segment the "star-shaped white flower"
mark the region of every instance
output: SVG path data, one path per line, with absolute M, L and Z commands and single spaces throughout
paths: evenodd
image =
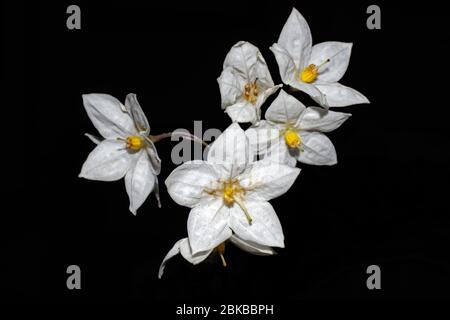
M 237 123 L 233 123 L 219 136 L 211 146 L 208 152 L 206 161 L 193 161 L 187 162 L 175 169 L 166 180 L 166 184 L 168 192 L 174 201 L 181 205 L 191 208 L 188 220 L 188 235 L 193 256 L 199 252 L 210 250 L 231 237 L 233 232 L 241 239 L 265 246 L 276 247 L 284 247 L 284 238 L 280 222 L 273 208 L 268 201 L 285 193 L 293 183 L 300 172 L 299 168 L 292 168 L 286 165 L 263 161 L 252 162 L 254 155 L 251 153 L 246 135 Z
M 150 193 L 154 190 L 159 204 L 157 175 L 160 171 L 161 163 L 150 135 L 150 126 L 134 94 L 128 94 L 124 105 L 114 97 L 106 94 L 86 94 L 82 96 L 85 109 L 93 124 L 104 139 L 100 141 L 90 136 L 92 140 L 99 145 L 90 153 L 81 170 L 79 176 L 90 180 L 109 181 L 118 180 L 125 176 L 125 184 L 130 202 L 129 209 L 134 215 Z
M 218 79 L 222 102 L 222 107 L 234 122 L 249 122 L 254 123 L 260 120 L 260 109 L 265 100 L 278 89 L 281 85 L 274 85 L 269 70 L 263 57 L 258 48 L 248 42 L 240 41 L 233 46 L 227 55 L 224 62 L 222 73 Z
M 323 42 L 312 46 L 312 37 L 308 24 L 302 15 L 294 8 L 291 13 L 282 30 L 277 43 L 270 48 L 274 54 L 278 64 L 281 78 L 284 83 L 304 92 L 311 96 L 316 102 L 325 107 L 339 107 L 370 102 L 364 95 L 353 89 L 340 84 L 338 81 L 342 78 L 348 66 L 352 47 L 352 43 L 334 42 L 336 41 Z
M 297 160 L 303 163 L 315 165 L 332 165 L 337 163 L 337 158 L 335 149 L 331 141 L 321 132 L 329 132 L 336 129 L 346 120 L 351 116 L 351 114 L 331 111 L 316 107 L 310 107 L 306 108 L 302 103 L 281 89 L 279 94 L 268 109 L 265 114 L 266 121 L 261 121 L 259 126 L 249 128 L 246 133 L 254 149 L 267 160 L 284 163 L 295 167 Z
M 193 254 L 189 242 L 189 238 L 183 238 L 176 242 L 166 255 L 161 264 L 159 270 L 158 277 L 161 278 L 163 274 L 167 261 L 180 253 L 187 261 L 195 265 L 196 265 L 202 262 L 211 254 L 215 251 L 219 254 L 224 268 L 227 265 L 224 257 L 225 247 L 225 243 L 221 243 L 215 248 Z M 232 235 L 228 240 L 241 249 L 251 254 L 265 256 L 277 254 L 271 247 L 264 246 L 241 239 L 235 235 Z

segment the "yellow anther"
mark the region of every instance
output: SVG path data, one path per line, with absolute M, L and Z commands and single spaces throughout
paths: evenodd
M 223 199 L 225 203 L 227 206 L 231 206 L 234 202 L 234 196 L 235 190 L 233 184 L 229 183 L 226 183 L 224 187 L 223 195 Z
M 316 65 L 312 64 L 311 64 L 304 68 L 300 74 L 300 77 L 301 81 L 308 83 L 310 83 L 316 80 L 318 73 L 318 69 Z
M 319 70 L 322 66 L 331 61 L 328 59 L 319 65 L 311 64 L 304 68 L 300 73 L 300 80 L 307 83 L 310 83 L 316 80 L 317 76 L 318 76 Z
M 226 261 L 224 257 L 225 247 L 225 242 L 224 242 L 220 244 L 218 244 L 220 245 L 216 247 L 216 249 L 220 256 L 222 261 L 223 267 L 226 267 L 227 265 Z
M 244 99 L 254 105 L 256 103 L 259 93 L 259 89 L 256 82 L 258 80 L 254 80 L 256 81 L 245 84 L 244 89 L 244 94 L 243 92 Z
M 295 148 L 299 147 L 301 143 L 301 139 L 297 132 L 291 129 L 287 129 L 284 135 L 284 136 L 286 144 L 291 148 Z
M 139 150 L 144 147 L 145 143 L 142 137 L 138 136 L 128 136 L 126 140 L 126 146 L 128 149 L 135 150 Z

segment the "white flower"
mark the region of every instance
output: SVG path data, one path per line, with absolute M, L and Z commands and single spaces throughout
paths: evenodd
M 369 102 L 367 98 L 356 90 L 342 85 L 338 82 L 344 74 L 348 66 L 352 47 L 352 43 L 335 42 L 333 41 L 320 43 L 312 46 L 312 39 L 309 27 L 303 16 L 294 8 L 291 13 L 282 30 L 277 43 L 270 48 L 274 54 L 278 64 L 281 78 L 284 83 L 289 85 L 308 94 L 317 102 L 325 107 L 338 107 Z
M 222 75 L 217 79 L 219 84 L 222 102 L 222 106 L 231 118 L 233 122 L 250 122 L 254 123 L 260 120 L 260 109 L 265 100 L 278 89 L 281 85 L 274 86 L 269 70 L 263 57 L 258 48 L 248 42 L 240 41 L 233 46 L 227 55 L 224 62 Z
M 172 248 L 169 251 L 163 260 L 160 266 L 158 276 L 160 278 L 162 277 L 167 261 L 175 256 L 180 253 L 187 261 L 195 265 L 196 265 L 204 261 L 209 255 L 215 251 L 219 254 L 222 261 L 223 266 L 226 267 L 226 262 L 224 257 L 225 247 L 225 243 L 221 243 L 215 248 L 208 250 L 192 254 L 192 250 L 190 246 L 188 238 L 183 238 L 176 242 Z M 272 248 L 243 240 L 235 235 L 232 235 L 229 239 L 232 243 L 241 249 L 252 254 L 257 255 L 266 256 L 275 254 L 275 252 Z
M 302 103 L 281 89 L 279 94 L 268 109 L 265 114 L 266 121 L 261 121 L 259 126 L 249 128 L 246 133 L 254 149 L 272 161 L 276 161 L 281 163 L 285 163 L 291 166 L 295 166 L 297 160 L 303 163 L 315 165 L 332 165 L 337 163 L 337 158 L 335 149 L 332 143 L 322 132 L 329 132 L 337 128 L 346 120 L 351 116 L 351 114 L 331 111 L 316 107 L 310 107 L 306 108 Z
M 97 143 L 97 147 L 90 153 L 81 170 L 79 176 L 90 180 L 109 181 L 115 181 L 125 176 L 125 184 L 130 202 L 129 210 L 134 214 L 154 189 L 159 203 L 157 184 L 157 176 L 160 171 L 161 163 L 154 145 L 149 136 L 150 126 L 134 94 L 128 94 L 124 105 L 114 97 L 106 94 L 84 94 L 83 101 L 86 111 L 93 124 L 104 139 L 102 141 L 88 134 L 91 140 Z
M 266 246 L 275 247 L 284 247 L 284 238 L 280 222 L 272 206 L 267 201 L 283 194 L 290 188 L 299 173 L 300 169 L 265 161 L 251 162 L 254 156 L 250 151 L 248 141 L 243 130 L 234 122 L 216 140 L 210 147 L 206 161 L 193 161 L 187 162 L 175 169 L 166 180 L 166 184 L 168 192 L 174 201 L 181 205 L 191 208 L 188 220 L 188 235 L 191 248 L 194 255 L 200 252 L 210 250 L 231 237 L 233 232 L 241 239 Z

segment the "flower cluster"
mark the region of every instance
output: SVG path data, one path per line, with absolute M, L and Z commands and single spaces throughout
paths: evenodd
M 283 84 L 275 85 L 263 56 L 257 47 L 245 41 L 240 41 L 232 47 L 225 59 L 222 72 L 218 80 L 223 108 L 233 122 L 208 148 L 205 160 L 188 161 L 176 168 L 165 181 L 168 193 L 177 204 L 190 208 L 187 224 L 188 237 L 178 240 L 162 262 L 159 272 L 161 278 L 167 261 L 179 253 L 188 261 L 195 265 L 202 262 L 213 252 L 218 253 L 225 267 L 225 243 L 230 242 L 243 250 L 256 255 L 274 255 L 274 248 L 284 248 L 284 237 L 281 224 L 274 209 L 269 201 L 287 192 L 301 172 L 296 161 L 312 165 L 332 165 L 337 163 L 336 151 L 332 143 L 324 133 L 335 130 L 351 116 L 347 113 L 331 111 L 329 107 L 339 107 L 369 102 L 362 94 L 339 83 L 348 66 L 352 44 L 339 42 L 323 42 L 313 46 L 309 26 L 301 14 L 294 8 L 283 28 L 277 42 L 271 48 L 278 64 L 282 82 L 293 91 L 299 90 L 308 94 L 321 107 L 306 107 L 293 96 L 280 89 Z M 80 176 L 91 180 L 112 181 L 125 177 L 125 184 L 130 202 L 130 211 L 134 214 L 153 190 L 159 202 L 157 176 L 160 172 L 161 164 L 154 143 L 173 134 L 150 135 L 150 126 L 134 94 L 128 94 L 124 104 L 109 95 L 101 94 L 83 94 L 83 102 L 89 117 L 103 138 L 87 136 L 98 145 L 88 157 L 82 168 Z M 265 119 L 261 119 L 261 108 L 267 98 L 279 90 L 278 94 L 265 113 Z M 238 123 L 250 122 L 251 126 L 245 132 Z M 197 140 L 193 135 L 184 137 Z

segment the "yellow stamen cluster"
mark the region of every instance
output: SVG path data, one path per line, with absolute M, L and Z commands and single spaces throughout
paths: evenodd
M 242 197 L 245 192 L 245 191 L 240 185 L 238 180 L 236 179 L 232 179 L 234 180 L 230 180 L 223 182 L 223 185 L 220 191 L 224 192 L 223 193 L 222 197 L 224 202 L 226 206 L 231 206 L 235 203 L 236 199 Z
M 302 142 L 300 137 L 297 132 L 291 129 L 287 129 L 284 134 L 284 138 L 287 145 L 291 148 L 298 148 Z
M 328 59 L 319 65 L 311 64 L 306 67 L 300 72 L 299 76 L 300 80 L 306 83 L 310 83 L 315 81 L 319 73 L 319 69 L 324 65 L 330 62 L 330 59 Z
M 258 80 L 254 80 L 256 81 L 245 84 L 244 89 L 244 94 L 243 92 L 244 99 L 251 103 L 251 104 L 255 105 L 256 102 L 259 94 L 259 89 L 256 82 Z
M 126 146 L 128 149 L 136 151 L 139 150 L 144 147 L 145 143 L 145 142 L 142 137 L 138 136 L 128 136 L 126 140 Z
M 318 68 L 315 64 L 311 64 L 309 65 L 301 71 L 300 76 L 300 80 L 307 83 L 310 83 L 316 80 L 318 73 Z
M 222 197 L 224 205 L 231 207 L 236 203 L 241 208 L 245 215 L 249 223 L 252 224 L 252 219 L 245 206 L 243 202 L 244 196 L 246 192 L 246 189 L 242 187 L 237 179 L 229 179 L 224 181 L 220 179 L 218 182 L 221 184 L 221 187 L 214 189 L 204 189 L 207 193 L 218 197 Z

